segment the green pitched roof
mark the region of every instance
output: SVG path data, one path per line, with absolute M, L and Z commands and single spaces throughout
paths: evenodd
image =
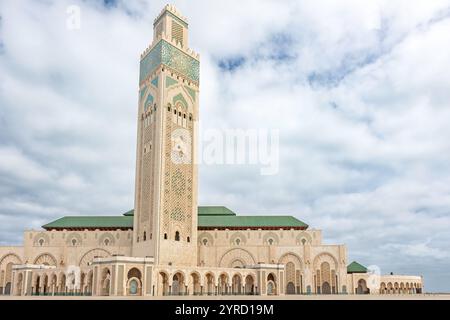
M 347 273 L 365 273 L 367 272 L 367 268 L 364 266 L 355 261 L 354 261 L 348 265 L 347 268 Z
M 308 225 L 294 217 L 290 216 L 239 216 L 228 208 L 221 206 L 200 206 L 198 209 L 198 227 L 201 228 L 297 228 L 306 229 Z M 61 218 L 43 226 L 44 229 L 61 229 L 65 228 L 69 229 L 74 228 L 133 228 L 134 209 L 122 214 L 122 216 L 70 216 Z
M 236 216 L 236 213 L 235 213 L 229 209 L 223 206 L 199 206 L 198 209 L 198 215 L 201 216 Z
M 134 209 L 128 211 L 124 213 L 123 212 L 123 216 L 134 216 Z
M 307 229 L 308 225 L 292 216 L 238 216 L 234 215 L 226 216 L 211 216 L 199 215 L 198 220 L 198 226 L 205 228 L 215 228 L 213 227 L 221 228 L 232 227 L 237 227 L 241 228 L 246 227 L 253 228 L 258 227 L 281 227 L 291 227 L 295 228 L 298 227 Z
M 67 216 L 56 220 L 43 226 L 44 229 L 51 229 L 55 228 L 59 229 L 64 228 L 129 228 L 133 228 L 133 216 Z

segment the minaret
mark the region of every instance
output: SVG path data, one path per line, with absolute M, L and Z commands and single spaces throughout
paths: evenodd
M 188 22 L 172 5 L 166 5 L 154 22 L 153 41 L 141 56 L 140 67 L 136 173 L 133 256 L 154 256 L 155 264 L 166 265 L 197 265 L 197 179 L 196 154 L 197 136 L 195 125 L 198 119 L 199 79 L 199 55 L 188 48 Z

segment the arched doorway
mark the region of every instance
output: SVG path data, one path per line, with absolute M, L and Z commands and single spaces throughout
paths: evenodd
M 182 273 L 181 272 L 177 272 L 173 277 L 172 282 L 171 293 L 174 295 L 183 295 L 185 291 L 184 284 L 184 277 Z
M 245 279 L 245 294 L 250 295 L 251 295 L 255 294 L 254 289 L 254 280 L 252 276 L 251 275 L 247 275 Z
M 6 265 L 6 268 L 5 273 L 3 270 L 2 273 L 5 278 L 5 282 L 4 295 L 10 295 L 11 293 L 11 289 L 12 271 L 12 266 L 15 265 L 11 262 Z M 1 282 L 0 285 L 2 284 Z M 1 295 L 1 291 L 0 293 Z
M 337 279 L 335 271 L 331 266 L 332 261 L 325 261 L 320 264 L 320 270 L 317 270 L 316 275 L 317 287 L 316 292 L 320 294 L 332 294 L 336 293 L 336 287 Z
M 87 284 L 85 288 L 85 295 L 92 295 L 93 281 L 93 272 L 92 270 L 88 272 L 87 279 Z
M 169 278 L 167 274 L 165 272 L 161 271 L 158 276 L 158 289 L 159 295 L 168 295 L 169 293 Z
M 322 283 L 322 294 L 331 294 L 331 288 L 330 284 L 326 281 Z
M 288 282 L 286 288 L 286 294 L 295 294 L 295 286 L 293 282 Z
M 4 291 L 4 295 L 10 295 L 11 293 L 11 282 L 7 282 L 9 283 L 6 283 Z
M 58 294 L 63 295 L 66 293 L 66 278 L 65 274 L 61 273 L 60 276 L 58 292 Z
M 214 281 L 214 276 L 210 273 L 209 272 L 206 276 L 207 296 L 208 295 L 213 295 L 214 293 L 214 286 L 215 288 Z
M 191 272 L 191 284 L 190 291 L 191 291 L 193 295 L 199 295 L 201 294 L 200 277 L 197 273 L 193 272 L 192 274 Z
M 133 268 L 128 271 L 127 278 L 127 294 L 136 296 L 137 295 L 141 295 L 142 293 L 142 285 L 141 272 L 138 268 Z
M 41 289 L 43 294 L 46 295 L 48 295 L 48 284 L 49 280 L 48 279 L 48 275 L 44 275 L 43 278 L 43 284 Z
M 41 279 L 39 275 L 38 274 L 35 278 L 33 286 L 33 295 L 39 295 L 40 293 L 40 281 Z
M 356 293 L 359 294 L 369 294 L 369 289 L 368 289 L 366 281 L 364 279 L 360 279 L 358 282 L 358 286 L 356 290 Z
M 240 275 L 239 274 L 235 274 L 232 279 L 232 293 L 236 295 L 238 295 L 242 294 L 242 280 Z
M 274 273 L 270 273 L 267 278 L 267 295 L 276 295 L 276 287 L 275 276 L 272 274 Z
M 228 293 L 228 275 L 224 273 L 220 275 L 219 280 L 218 286 L 219 294 L 220 294 L 224 295 Z
M 296 280 L 296 268 L 295 264 L 291 261 L 285 264 L 285 273 L 286 293 L 289 294 L 295 294 Z
M 110 294 L 110 288 L 111 274 L 109 269 L 108 268 L 104 268 L 102 271 L 101 280 L 101 295 L 104 296 L 109 296 Z
M 22 295 L 23 281 L 23 274 L 21 273 L 19 273 L 16 284 L 15 289 L 17 297 Z

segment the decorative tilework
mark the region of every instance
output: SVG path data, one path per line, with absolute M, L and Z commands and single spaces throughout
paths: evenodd
M 146 86 L 140 90 L 140 101 L 142 101 L 142 98 L 143 100 L 145 94 L 147 90 L 147 86 Z
M 196 82 L 199 82 L 199 61 L 190 56 L 166 41 L 161 39 L 149 53 L 141 60 L 140 69 L 140 83 L 153 71 L 161 64 L 166 65 L 190 79 Z
M 163 63 L 184 75 L 185 76 L 197 82 L 199 81 L 199 61 L 193 58 L 179 49 L 170 44 L 163 40 L 165 45 L 162 46 L 162 63 Z
M 157 67 L 161 64 L 161 50 L 163 42 L 164 41 L 160 41 L 141 61 L 140 66 L 140 82 L 141 82 Z
M 144 109 L 145 111 L 147 110 L 149 106 L 153 105 L 154 98 L 153 97 L 150 93 L 147 97 L 147 98 L 144 105 Z
M 157 76 L 156 78 L 151 81 L 151 84 L 155 86 L 156 87 L 158 87 L 158 81 L 159 77 Z
M 178 83 L 178 81 L 168 76 L 166 76 L 166 88 L 170 87 L 170 86 Z
M 177 102 L 181 102 L 186 108 L 188 105 L 188 104 L 184 98 L 181 93 L 174 96 L 173 100 L 173 104 L 174 106 Z
M 193 99 L 195 102 L 196 96 L 196 94 L 195 90 L 194 90 L 191 88 L 187 86 L 184 86 L 184 87 L 187 91 L 189 94 Z

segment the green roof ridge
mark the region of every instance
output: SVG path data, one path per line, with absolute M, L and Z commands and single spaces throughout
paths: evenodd
M 198 206 L 198 215 L 203 216 L 201 215 L 212 216 L 236 216 L 236 213 L 224 206 Z
M 226 207 L 222 206 L 198 206 L 198 227 L 203 228 L 262 228 L 266 227 L 275 228 L 296 228 L 307 229 L 308 225 L 302 221 L 292 216 L 286 215 L 238 215 Z M 45 229 L 82 228 L 133 228 L 134 210 L 130 210 L 119 216 L 67 216 L 60 218 L 42 226 Z
M 355 261 L 354 261 L 348 265 L 347 268 L 347 273 L 365 273 L 367 272 L 367 268 L 361 264 Z

